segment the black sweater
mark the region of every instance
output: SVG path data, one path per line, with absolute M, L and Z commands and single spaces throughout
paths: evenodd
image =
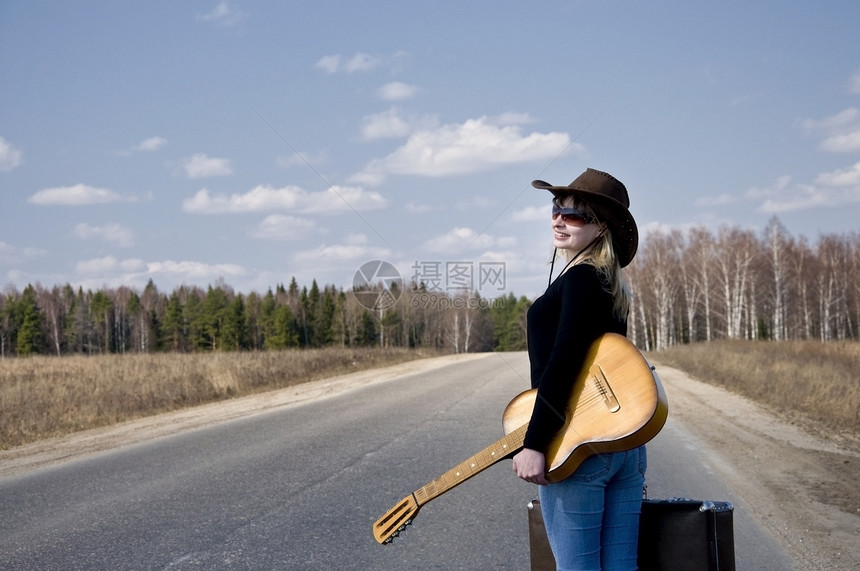
M 613 314 L 613 298 L 595 268 L 587 263 L 571 267 L 550 285 L 544 294 L 535 300 L 527 313 L 528 341 L 532 388 L 539 389 L 524 443 L 525 447 L 544 452 L 553 436 L 563 426 L 565 410 L 575 379 L 582 367 L 588 348 L 598 337 L 609 331 L 626 335 L 626 321 L 619 321 Z

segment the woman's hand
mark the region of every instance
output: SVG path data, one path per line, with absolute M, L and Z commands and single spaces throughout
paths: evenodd
M 525 448 L 513 457 L 513 469 L 517 476 L 528 482 L 540 485 L 548 485 L 549 483 L 546 478 L 545 456 L 541 451 Z

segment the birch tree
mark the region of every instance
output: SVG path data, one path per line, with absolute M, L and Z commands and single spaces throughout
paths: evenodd
M 704 334 L 705 340 L 709 341 L 714 338 L 712 309 L 714 301 L 713 292 L 713 285 L 715 252 L 714 239 L 710 232 L 705 227 L 696 227 L 691 230 L 689 235 L 686 259 L 689 266 L 695 288 L 701 297 L 701 308 L 702 312 L 701 319 L 703 321 L 705 330 Z
M 698 321 L 697 317 L 702 296 L 700 281 L 696 278 L 695 271 L 696 267 L 688 258 L 688 253 L 694 250 L 690 247 L 681 231 L 675 229 L 670 236 L 671 246 L 674 250 L 673 257 L 677 261 L 676 280 L 683 301 L 684 313 L 683 317 L 686 325 L 686 335 L 679 331 L 683 340 L 695 342 L 698 338 Z
M 818 273 L 819 297 L 820 335 L 822 341 L 828 341 L 837 338 L 841 340 L 845 338 L 847 310 L 846 295 L 847 288 L 848 262 L 847 242 L 832 234 L 821 238 L 819 242 L 818 255 L 822 270 Z
M 57 285 L 51 291 L 40 287 L 36 287 L 37 298 L 37 302 L 43 313 L 45 322 L 44 333 L 46 341 L 53 349 L 53 351 L 57 356 L 61 356 L 64 342 L 64 324 L 66 317 L 66 313 L 60 289 Z
M 790 243 L 785 229 L 775 216 L 769 222 L 765 230 L 765 238 L 768 254 L 768 266 L 771 283 L 771 335 L 774 340 L 779 341 L 787 338 L 788 334 L 787 327 L 787 321 L 790 287 L 788 258 L 790 250 Z
M 673 340 L 673 334 L 672 327 L 674 310 L 677 298 L 678 285 L 675 279 L 675 271 L 678 266 L 677 250 L 673 246 L 673 238 L 660 232 L 654 232 L 648 235 L 647 242 L 648 246 L 644 254 L 641 266 L 643 286 L 650 290 L 650 297 L 654 305 L 655 336 L 654 349 L 658 350 L 666 348 Z
M 721 228 L 716 244 L 716 268 L 719 285 L 722 296 L 726 336 L 730 338 L 742 338 L 744 334 L 744 322 L 743 318 L 746 308 L 746 294 L 752 266 L 756 256 L 756 242 L 754 237 L 750 232 L 736 229 Z

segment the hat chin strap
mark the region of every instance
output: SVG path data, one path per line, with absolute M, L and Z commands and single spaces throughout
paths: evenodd
M 606 228 L 603 228 L 595 238 L 568 261 L 560 273 L 559 277 L 564 273 L 569 266 L 573 264 L 579 257 L 582 254 L 597 242 L 606 232 Z M 554 264 L 557 256 L 558 248 L 554 248 L 554 249 L 548 281 L 548 289 L 552 283 L 552 276 L 554 268 Z

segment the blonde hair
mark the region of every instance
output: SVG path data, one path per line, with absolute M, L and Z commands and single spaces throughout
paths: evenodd
M 611 231 L 600 219 L 592 208 L 586 203 L 576 199 L 572 194 L 562 197 L 557 197 L 552 201 L 557 205 L 577 208 L 585 213 L 603 227 L 602 232 L 596 241 L 585 250 L 579 254 L 575 260 L 567 259 L 570 252 L 563 250 L 561 254 L 571 265 L 590 264 L 596 269 L 606 285 L 606 290 L 613 296 L 613 313 L 619 319 L 626 320 L 629 310 L 629 290 L 614 248 Z

